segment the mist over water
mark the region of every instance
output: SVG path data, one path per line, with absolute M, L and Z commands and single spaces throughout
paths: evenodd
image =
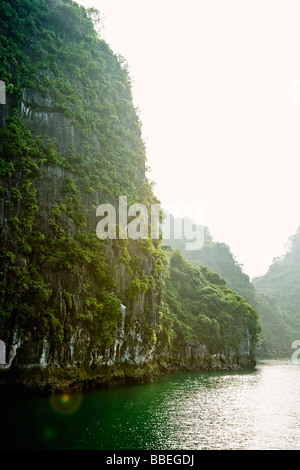
M 40 449 L 170 450 L 273 449 L 300 449 L 300 434 L 298 428 L 300 420 L 300 365 L 293 364 L 291 360 L 269 360 L 259 362 L 255 371 L 246 372 L 228 372 L 172 374 L 161 378 L 153 384 L 87 392 L 81 395 L 60 395 L 55 398 L 30 398 L 6 405 L 8 425 L 8 432 L 5 447 Z

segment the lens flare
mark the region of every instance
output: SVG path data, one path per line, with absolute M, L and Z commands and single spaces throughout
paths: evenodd
M 43 429 L 43 436 L 44 440 L 49 441 L 54 440 L 56 437 L 56 431 L 54 427 L 47 427 Z
M 56 413 L 64 415 L 69 415 L 73 414 L 80 408 L 82 401 L 82 393 L 64 393 L 62 394 L 52 394 L 50 398 L 50 404 L 52 408 Z

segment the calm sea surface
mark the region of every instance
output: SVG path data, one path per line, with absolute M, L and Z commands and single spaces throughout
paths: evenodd
M 15 399 L 11 402 L 1 403 L 2 410 L 6 412 L 5 437 L 1 438 L 0 448 L 51 449 L 155 450 L 242 449 L 300 449 L 300 365 L 293 364 L 290 360 L 268 360 L 259 362 L 255 371 L 229 373 L 225 372 L 172 374 L 159 379 L 152 384 L 97 391 L 73 395 L 65 394 L 50 398 Z

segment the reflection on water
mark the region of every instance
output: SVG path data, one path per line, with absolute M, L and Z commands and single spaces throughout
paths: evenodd
M 95 391 L 76 396 L 64 395 L 54 398 L 33 398 L 7 405 L 7 419 L 11 428 L 6 441 L 6 446 L 41 449 L 99 449 L 112 450 L 139 449 L 164 450 L 230 449 L 300 449 L 300 434 L 297 428 L 300 421 L 300 365 L 296 365 L 289 361 L 264 361 L 259 364 L 254 372 L 228 373 L 223 372 L 207 373 L 174 374 L 163 377 L 153 384 L 106 390 Z

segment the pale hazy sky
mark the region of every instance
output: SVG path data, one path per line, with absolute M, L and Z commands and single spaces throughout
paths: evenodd
M 127 60 L 133 81 L 133 96 L 135 105 L 139 108 L 146 145 L 150 179 L 156 182 L 155 193 L 164 205 L 184 202 L 204 205 L 204 224 L 208 226 L 215 241 L 225 242 L 229 245 L 238 262 L 244 265 L 244 270 L 251 278 L 265 273 L 273 258 L 282 255 L 289 238 L 300 224 L 299 196 L 300 144 L 300 0 L 279 1 L 270 0 L 79 0 L 80 5 L 97 7 L 104 16 L 104 28 L 101 34 L 115 53 L 120 53 Z

